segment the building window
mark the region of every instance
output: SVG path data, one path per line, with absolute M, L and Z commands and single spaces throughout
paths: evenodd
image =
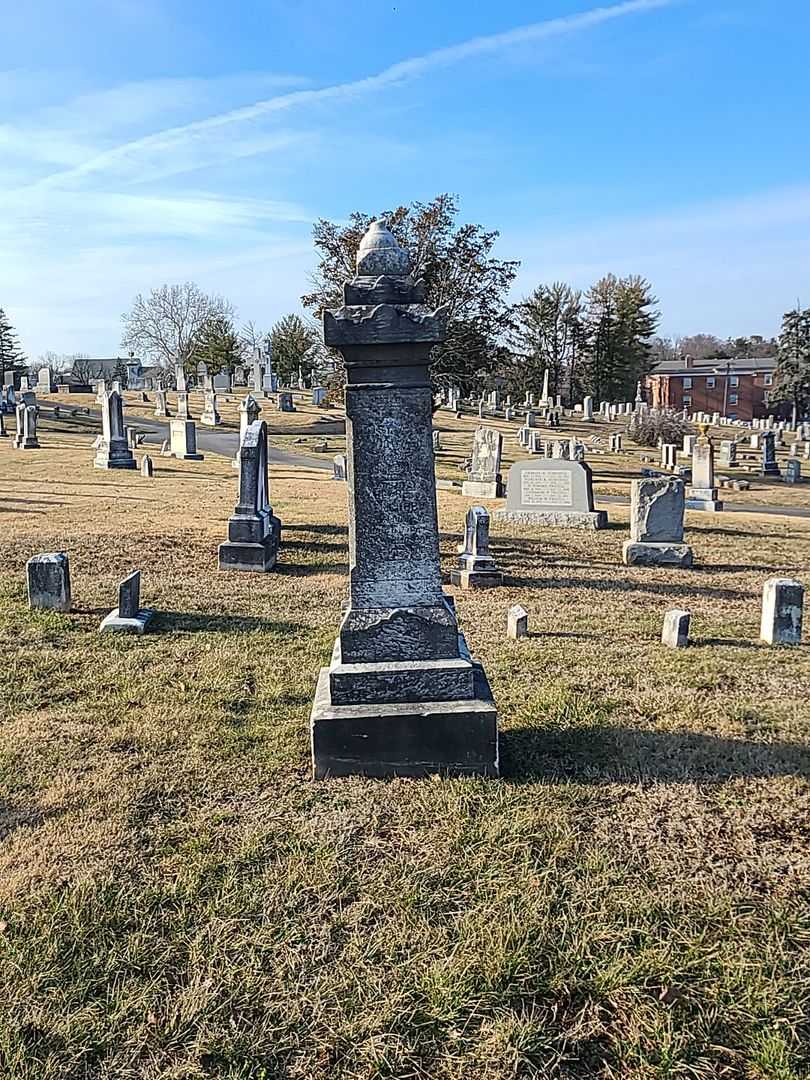
M 728 397 L 728 405 L 738 405 L 738 395 L 735 393 L 730 393 Z
M 773 382 L 773 374 L 765 374 L 763 377 L 765 386 L 768 387 L 772 386 Z
M 739 387 L 739 376 L 731 375 L 729 381 L 729 385 L 732 387 Z
M 688 390 L 692 389 L 692 377 L 685 377 L 683 380 L 683 389 Z
M 684 394 L 682 400 L 683 406 L 688 406 L 692 404 L 692 398 L 691 394 Z
M 706 378 L 706 385 L 708 389 L 714 389 L 716 385 L 716 378 L 713 376 L 711 376 Z

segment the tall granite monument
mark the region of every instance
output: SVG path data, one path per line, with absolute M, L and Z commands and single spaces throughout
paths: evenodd
M 470 656 L 450 601 L 442 592 L 431 428 L 432 396 L 428 370 L 430 351 L 445 335 L 443 311 L 431 312 L 424 304 L 424 286 L 408 278 L 409 258 L 382 222 L 372 222 L 357 252 L 357 277 L 344 285 L 344 307 L 324 313 L 324 342 L 342 352 L 346 368 L 350 592 L 329 667 L 321 670 L 311 717 L 313 763 L 316 778 L 341 775 L 416 776 L 439 773 L 498 776 L 497 715 L 484 671 Z

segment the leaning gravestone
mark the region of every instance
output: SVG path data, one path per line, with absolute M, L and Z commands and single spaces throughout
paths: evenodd
M 685 492 L 684 482 L 678 478 L 657 477 L 633 480 L 631 484 L 630 539 L 624 543 L 622 552 L 625 565 L 690 567 L 694 558 L 690 546 L 683 543 Z
M 468 478 L 462 485 L 462 495 L 480 498 L 499 498 L 503 496 L 502 476 L 500 471 L 503 437 L 497 429 L 486 427 L 480 427 L 475 431 L 470 472 Z
M 127 434 L 124 424 L 121 394 L 114 390 L 104 393 L 102 401 L 102 441 L 95 454 L 94 467 L 105 469 L 135 469 L 137 465 L 131 450 L 128 445 Z
M 68 554 L 62 552 L 36 555 L 29 559 L 26 565 L 29 608 L 34 609 L 46 609 L 67 612 L 71 611 L 71 590 Z
M 489 534 L 490 518 L 486 508 L 479 506 L 474 506 L 467 511 L 465 526 L 465 539 L 462 553 L 458 557 L 457 566 L 451 570 L 451 583 L 464 589 L 485 588 L 503 585 L 503 575 L 498 569 L 494 559 L 489 552 Z
M 590 529 L 606 528 L 607 512 L 594 510 L 591 468 L 585 463 L 562 460 L 546 460 L 542 462 L 527 461 L 517 462 L 511 467 L 508 475 L 506 508 L 496 512 L 496 520 L 525 524 Z
M 356 277 L 344 286 L 345 307 L 324 313 L 324 342 L 342 352 L 346 370 L 345 406 L 347 419 L 350 576 L 349 599 L 329 666 L 321 670 L 311 717 L 314 772 L 317 779 L 335 775 L 416 776 L 439 773 L 498 776 L 497 714 L 483 669 L 471 660 L 452 606 L 442 591 L 432 435 L 432 394 L 428 371 L 431 349 L 445 338 L 444 315 L 426 310 L 424 286 L 408 278 L 409 258 L 382 222 L 373 222 L 359 246 Z
M 154 615 L 154 611 L 150 609 L 144 609 L 140 607 L 140 571 L 133 571 L 119 584 L 119 600 L 118 607 L 112 610 L 103 620 L 98 630 L 103 633 L 111 632 L 143 634 Z
M 224 570 L 267 572 L 275 566 L 280 541 L 281 523 L 273 514 L 269 499 L 266 423 L 256 420 L 248 426 L 239 449 L 239 501 L 228 523 L 228 540 L 219 546 L 219 569 Z

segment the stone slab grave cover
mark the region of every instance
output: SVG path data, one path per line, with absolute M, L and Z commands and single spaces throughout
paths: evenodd
M 606 512 L 594 510 L 591 468 L 586 463 L 563 460 L 546 460 L 542 462 L 526 461 L 516 462 L 508 473 L 506 509 L 495 512 L 496 520 L 525 524 L 590 529 L 605 528 L 608 520 Z
M 26 565 L 29 609 L 45 609 L 66 612 L 71 611 L 71 587 L 68 554 L 63 552 L 36 555 L 29 559 Z
M 761 619 L 761 639 L 769 644 L 801 645 L 804 587 L 798 580 L 774 577 L 764 583 Z
M 194 421 L 184 419 L 178 416 L 170 421 L 170 455 L 179 460 L 204 460 L 204 456 L 197 451 L 196 436 L 196 427 Z
M 129 574 L 119 585 L 119 605 L 103 619 L 99 629 L 103 634 L 108 632 L 143 634 L 154 615 L 154 611 L 140 607 L 140 590 L 141 572 L 137 570 Z
M 478 427 L 474 436 L 470 473 L 462 486 L 462 495 L 478 498 L 499 498 L 503 496 L 502 476 L 500 472 L 503 438 L 497 429 L 486 427 Z
M 693 560 L 692 548 L 683 543 L 685 494 L 685 486 L 683 480 L 667 477 L 635 479 L 631 482 L 630 539 L 623 544 L 622 554 L 625 565 L 691 567 Z
M 267 427 L 265 422 L 256 420 L 248 426 L 239 449 L 239 500 L 228 522 L 228 540 L 219 546 L 219 569 L 254 572 L 267 572 L 276 565 L 281 532 L 281 522 L 273 513 L 269 500 L 267 445 Z
M 451 584 L 466 589 L 495 587 L 503 584 L 503 575 L 498 569 L 494 559 L 489 552 L 489 535 L 490 519 L 488 511 L 484 507 L 474 506 L 467 511 L 465 526 L 465 538 L 462 553 L 458 556 L 457 566 L 451 570 Z
M 94 467 L 104 469 L 134 469 L 138 466 L 128 444 L 127 433 L 123 418 L 123 406 L 121 395 L 114 390 L 104 392 L 101 403 L 102 431 L 102 441 L 97 450 L 94 460 Z
M 497 715 L 484 670 L 471 659 L 452 605 L 442 591 L 432 433 L 432 395 L 428 370 L 431 348 L 445 338 L 445 314 L 424 307 L 424 287 L 408 278 L 409 258 L 382 222 L 373 222 L 360 244 L 355 278 L 344 286 L 344 307 L 324 313 L 324 342 L 340 350 L 345 360 L 349 519 L 349 597 L 329 666 L 321 670 L 311 717 L 314 775 L 421 776 L 432 773 L 498 776 Z

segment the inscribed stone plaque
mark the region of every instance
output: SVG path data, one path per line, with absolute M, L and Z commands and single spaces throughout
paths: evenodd
M 520 494 L 521 503 L 526 506 L 550 506 L 573 507 L 573 482 L 571 473 L 542 469 L 530 469 L 522 472 L 520 476 L 521 489 Z

